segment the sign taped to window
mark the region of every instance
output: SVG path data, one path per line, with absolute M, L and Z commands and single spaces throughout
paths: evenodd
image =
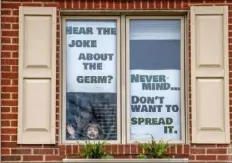
M 151 135 L 157 140 L 164 140 L 166 141 L 181 140 L 181 118 L 180 114 L 181 110 L 180 87 L 180 45 L 180 20 L 130 20 L 130 83 L 130 127 L 130 140 L 151 140 Z
M 67 50 L 66 65 L 66 139 L 69 140 L 117 140 L 117 88 L 116 84 L 117 78 L 116 56 L 117 52 L 117 44 L 116 21 L 112 20 L 68 20 L 66 23 L 66 46 Z

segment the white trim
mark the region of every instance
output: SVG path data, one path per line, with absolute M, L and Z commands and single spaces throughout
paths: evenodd
M 125 116 L 126 118 L 126 109 L 124 109 L 122 108 L 126 108 L 126 102 L 125 98 L 126 94 L 126 77 L 127 79 L 126 72 L 126 62 L 125 58 L 126 54 L 125 52 L 126 46 L 125 44 L 126 40 L 126 28 L 125 30 L 126 24 L 126 19 L 125 15 L 122 15 L 121 18 L 121 57 L 121 75 L 122 73 L 121 80 L 122 78 L 121 83 L 121 104 L 122 102 L 121 109 L 121 128 L 122 134 L 121 136 L 122 140 L 122 144 L 126 144 L 126 126 L 127 128 L 126 121 L 127 123 Z
M 177 163 L 184 162 L 188 162 L 188 159 L 186 158 L 174 159 L 176 158 L 172 159 L 168 159 L 164 158 L 165 159 L 63 159 L 63 162 L 110 162 L 108 163 L 115 162 L 129 162 L 133 163 L 137 162 L 141 163 L 148 162 L 156 162 L 158 163 L 163 162 L 167 163 L 165 162 L 179 162 Z
M 178 141 L 170 141 L 169 144 L 182 144 L 186 143 L 187 127 L 186 123 L 188 122 L 186 116 L 187 111 L 186 110 L 186 99 L 187 101 L 186 94 L 187 89 L 185 83 L 185 78 L 188 77 L 184 72 L 185 64 L 185 60 L 187 60 L 185 56 L 186 51 L 185 50 L 186 33 L 185 20 L 184 16 L 132 16 L 120 15 L 120 17 L 110 16 L 102 16 L 94 17 L 94 19 L 109 19 L 115 18 L 117 21 L 117 29 L 121 28 L 120 35 L 118 30 L 117 32 L 118 34 L 117 44 L 118 42 L 118 49 L 121 54 L 118 54 L 118 61 L 117 66 L 118 72 L 117 76 L 118 80 L 118 84 L 117 97 L 122 101 L 118 101 L 118 111 L 117 120 L 120 122 L 117 124 L 118 134 L 118 141 L 107 141 L 107 143 L 114 144 L 133 144 L 137 142 L 143 143 L 148 141 L 140 140 L 130 140 L 129 136 L 130 130 L 130 126 L 128 122 L 130 113 L 128 100 L 125 99 L 130 99 L 129 92 L 130 82 L 128 82 L 130 77 L 129 68 L 129 40 L 128 42 L 129 36 L 129 31 L 128 20 L 131 19 L 177 19 L 181 20 L 181 81 L 181 108 L 185 110 L 181 110 L 181 124 L 182 140 Z M 61 127 L 61 140 L 60 140 L 62 144 L 85 144 L 85 141 L 65 140 L 65 128 L 66 112 L 64 108 L 66 107 L 66 89 L 65 91 L 66 85 L 65 77 L 66 72 L 65 68 L 66 62 L 66 47 L 65 49 L 66 36 L 64 32 L 65 28 L 65 20 L 75 19 L 93 19 L 91 16 L 79 16 L 81 17 L 73 16 L 64 16 L 62 20 L 62 50 L 63 54 L 61 55 L 62 65 L 61 77 L 62 89 L 61 93 L 62 99 L 62 104 L 60 113 L 62 118 Z
M 80 17 L 63 17 L 62 23 L 63 27 L 62 31 L 63 41 L 62 39 L 63 54 L 61 59 L 63 60 L 62 67 L 62 77 L 61 79 L 63 83 L 62 84 L 62 105 L 61 109 L 62 119 L 61 125 L 62 124 L 61 130 L 62 134 L 62 143 L 67 144 L 83 144 L 87 143 L 83 140 L 66 140 L 66 136 L 65 138 L 66 132 L 66 80 L 65 76 L 66 72 L 66 37 L 65 32 L 64 32 L 66 28 L 65 24 L 66 20 L 97 20 L 95 19 L 102 20 L 116 20 L 117 24 L 117 140 L 108 140 L 107 143 L 115 144 L 119 144 L 121 141 L 121 103 L 120 101 L 121 97 L 120 90 L 121 86 L 120 77 L 121 76 L 120 69 L 120 17 L 116 16 L 106 16 L 96 17 L 94 18 L 90 16 L 82 16 Z M 104 142 L 100 140 L 96 140 L 92 141 L 92 140 L 89 142 Z
M 127 137 L 127 143 L 131 144 L 136 142 L 143 143 L 147 142 L 147 140 L 131 140 L 130 137 L 130 102 L 129 104 L 130 98 L 130 70 L 130 63 L 129 40 L 130 36 L 129 29 L 129 20 L 137 19 L 138 20 L 144 20 L 148 19 L 150 20 L 164 19 L 168 20 L 169 19 L 176 19 L 181 20 L 181 57 L 180 55 L 181 61 L 181 135 L 182 139 L 181 140 L 169 141 L 169 144 L 182 144 L 186 142 L 185 123 L 186 123 L 185 114 L 186 107 L 185 104 L 185 84 L 184 61 L 185 54 L 184 53 L 184 49 L 185 45 L 184 41 L 185 37 L 184 34 L 185 28 L 184 21 L 184 17 L 172 17 L 164 16 L 166 17 L 152 16 L 128 16 L 126 19 L 126 48 L 126 61 L 127 79 L 127 83 L 126 81 L 127 87 L 126 91 L 127 90 L 126 100 L 127 106 L 126 104 L 127 116 Z

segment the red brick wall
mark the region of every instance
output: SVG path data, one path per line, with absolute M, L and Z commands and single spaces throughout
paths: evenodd
M 56 136 L 57 144 L 55 145 L 17 145 L 17 108 L 18 102 L 17 100 L 18 80 L 18 9 L 19 5 L 28 6 L 57 6 L 58 17 L 61 9 L 145 9 L 143 10 L 152 9 L 162 9 L 189 10 L 189 5 L 229 5 L 229 29 L 232 30 L 232 1 L 228 0 L 206 0 L 185 0 L 133 0 L 123 0 L 119 1 L 105 0 L 91 0 L 93 1 L 87 0 L 53 0 L 53 3 L 49 0 L 33 0 L 16 1 L 2 0 L 2 20 L 1 24 L 2 30 L 2 39 L 1 37 L 2 44 L 1 73 L 2 77 L 1 81 L 2 85 L 1 104 L 2 104 L 1 121 L 2 126 L 1 131 L 2 146 L 1 151 L 2 157 L 2 161 L 59 161 L 65 156 L 78 151 L 78 147 L 69 145 L 58 145 L 59 135 L 59 127 L 60 123 L 59 118 L 59 95 L 59 65 L 57 64 L 57 126 Z M 177 157 L 189 157 L 189 159 L 193 161 L 216 160 L 232 160 L 230 149 L 227 145 L 199 145 L 190 144 L 186 145 L 176 145 L 169 149 L 169 153 L 173 154 Z M 140 150 L 134 145 L 122 145 L 111 145 L 106 147 L 110 153 L 114 154 L 118 157 L 134 157 Z M 59 45 L 60 39 L 60 31 L 57 31 L 57 63 L 59 63 L 59 53 L 60 49 Z M 232 58 L 232 40 L 230 39 L 229 47 L 230 51 L 230 55 Z M 230 79 L 230 91 L 232 91 L 232 79 Z M 58 22 L 57 29 L 59 29 L 60 25 L 59 17 L 57 18 Z M 232 68 L 232 59 L 230 58 L 230 71 Z M 189 123 L 191 128 L 191 112 L 190 113 L 190 118 Z M 232 37 L 231 30 L 228 37 Z M 190 134 L 191 131 L 189 127 Z

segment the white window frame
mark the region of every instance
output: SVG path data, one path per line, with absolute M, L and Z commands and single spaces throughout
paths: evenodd
M 144 20 L 151 19 L 155 20 L 158 19 L 166 20 L 171 19 L 176 19 L 181 21 L 181 51 L 180 57 L 181 59 L 181 110 L 181 140 L 175 141 L 169 141 L 168 144 L 183 144 L 187 142 L 188 138 L 187 139 L 188 132 L 187 128 L 188 116 L 187 104 L 188 94 L 187 86 L 188 80 L 187 76 L 185 69 L 187 68 L 186 64 L 188 60 L 187 60 L 185 56 L 186 52 L 187 39 L 186 20 L 184 16 L 128 16 L 124 15 L 112 16 L 96 16 L 90 15 L 86 16 L 62 16 L 61 33 L 61 43 L 62 51 L 60 59 L 61 61 L 60 71 L 61 73 L 60 78 L 62 82 L 61 85 L 60 92 L 62 101 L 60 113 L 61 113 L 61 120 L 60 124 L 62 124 L 60 128 L 60 144 L 85 144 L 85 140 L 66 140 L 66 76 L 66 32 L 66 20 L 117 20 L 117 140 L 110 140 L 106 143 L 113 144 L 133 144 L 136 142 L 144 143 L 150 141 L 138 140 L 130 140 L 130 97 L 130 73 L 129 64 L 130 60 L 129 56 L 129 20 L 136 19 Z M 96 141 L 102 142 L 103 141 L 97 140 Z
M 120 77 L 121 77 L 120 70 L 120 17 L 116 16 L 104 17 L 99 17 L 83 16 L 79 17 L 75 16 L 71 17 L 70 16 L 68 17 L 64 17 L 62 21 L 62 45 L 62 50 L 63 54 L 61 58 L 62 62 L 62 75 L 62 93 L 61 91 L 62 97 L 62 110 L 61 112 L 62 116 L 62 120 L 61 125 L 62 123 L 61 131 L 62 143 L 69 144 L 76 144 L 78 141 L 78 144 L 84 144 L 87 142 L 83 140 L 66 140 L 66 76 L 66 55 L 67 57 L 66 50 L 66 30 L 66 21 L 69 20 L 112 20 L 116 21 L 117 35 L 117 42 L 116 40 L 117 46 L 117 53 L 117 65 L 116 63 L 117 67 L 116 69 L 117 73 L 117 140 L 113 140 L 107 141 L 113 144 L 119 144 L 121 141 L 121 120 L 120 122 L 121 114 L 121 102 L 120 104 L 121 98 L 120 94 L 121 96 L 120 90 L 121 86 Z M 103 140 L 98 140 L 99 142 L 103 142 Z M 92 140 L 89 142 L 93 142 Z
M 185 59 L 184 52 L 184 36 L 185 38 L 184 29 L 184 18 L 182 17 L 173 17 L 163 16 L 165 17 L 157 16 L 127 16 L 126 19 L 126 75 L 127 73 L 126 88 L 127 91 L 126 96 L 126 106 L 127 128 L 127 133 L 126 131 L 127 139 L 127 143 L 131 143 L 138 142 L 142 143 L 149 142 L 146 140 L 131 140 L 130 137 L 130 118 L 131 120 L 130 113 L 130 102 L 129 102 L 131 98 L 130 93 L 130 84 L 131 86 L 130 77 L 130 53 L 129 49 L 130 45 L 130 36 L 129 25 L 130 20 L 159 20 L 157 19 L 166 20 L 171 20 L 169 19 L 176 20 L 180 20 L 181 24 L 180 35 L 180 53 L 181 51 L 180 57 L 181 61 L 179 62 L 181 63 L 180 67 L 181 75 L 180 74 L 181 80 L 180 78 L 181 84 L 180 92 L 181 104 L 181 110 L 180 108 L 181 117 L 180 115 L 181 121 L 181 140 L 174 141 L 170 141 L 169 143 L 174 144 L 184 143 L 186 138 L 185 125 L 186 120 L 185 119 L 185 93 L 184 66 L 185 68 L 184 61 L 184 57 Z

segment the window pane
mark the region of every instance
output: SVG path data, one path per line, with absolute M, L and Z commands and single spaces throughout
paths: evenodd
M 116 89 L 117 91 L 116 80 L 117 82 L 116 73 L 116 61 L 117 47 L 116 42 L 117 38 L 116 33 L 116 21 L 112 20 L 68 20 L 66 23 L 66 46 L 67 50 L 66 63 L 66 140 L 117 140 L 117 96 Z
M 130 134 L 131 140 L 151 140 L 151 135 L 158 140 L 181 140 L 180 109 L 180 53 L 180 20 L 130 20 L 130 59 L 131 87 L 130 91 L 131 95 L 130 102 L 131 106 L 131 128 Z

